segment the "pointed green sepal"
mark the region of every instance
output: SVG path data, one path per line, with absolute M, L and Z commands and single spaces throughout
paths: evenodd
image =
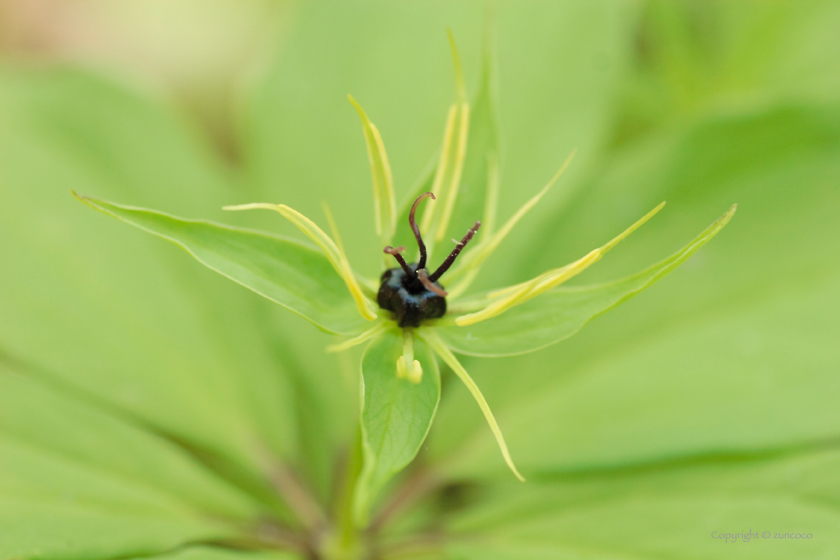
M 573 335 L 591 319 L 613 308 L 649 287 L 675 269 L 716 235 L 730 221 L 738 206 L 732 206 L 727 212 L 683 248 L 666 259 L 634 275 L 620 280 L 597 285 L 554 289 L 538 297 L 511 308 L 502 315 L 487 321 L 463 327 L 457 326 L 440 326 L 437 330 L 443 340 L 452 348 L 460 353 L 477 356 L 503 356 L 527 353 L 558 342 Z M 459 305 L 470 306 L 470 300 L 463 300 Z
M 371 342 L 362 359 L 362 435 L 364 466 L 356 488 L 355 501 L 355 517 L 361 525 L 366 524 L 369 511 L 378 493 L 390 478 L 414 459 L 428 433 L 437 410 L 440 396 L 440 379 L 436 361 L 424 342 L 411 336 L 412 346 L 410 359 L 412 367 L 410 371 L 398 372 L 398 362 L 405 361 L 405 339 L 400 329 L 390 329 Z
M 341 334 L 358 334 L 369 324 L 358 313 L 356 303 L 328 258 L 319 250 L 279 236 L 220 225 L 205 221 L 186 220 L 155 211 L 121 205 L 77 195 L 79 200 L 92 207 L 138 228 L 168 240 L 180 246 L 207 267 L 302 316 L 326 331 Z

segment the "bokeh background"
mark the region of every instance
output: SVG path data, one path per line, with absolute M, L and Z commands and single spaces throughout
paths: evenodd
M 69 394 L 103 403 L 230 457 L 246 456 L 247 439 L 260 430 L 276 452 L 290 456 L 324 497 L 328 495 L 334 464 L 352 437 L 357 404 L 357 355 L 325 355 L 329 339 L 306 322 L 210 274 L 174 248 L 88 210 L 71 197 L 70 190 L 194 218 L 205 218 L 295 235 L 295 230 L 268 215 L 223 215 L 221 205 L 256 201 L 283 202 L 321 221 L 320 200 L 330 201 L 354 266 L 373 276 L 379 263 L 365 145 L 347 93 L 359 100 L 382 132 L 401 197 L 436 153 L 454 86 L 446 28 L 458 39 L 469 91 L 475 92 L 487 19 L 497 50 L 496 87 L 503 147 L 501 220 L 541 188 L 574 147 L 579 152 L 567 175 L 501 248 L 480 279 L 479 288 L 505 285 L 570 261 L 604 242 L 663 199 L 669 201 L 662 213 L 577 281 L 589 283 L 621 277 L 666 257 L 738 202 L 740 208 L 730 225 L 686 264 L 651 289 L 587 326 L 580 334 L 545 351 L 522 357 L 465 362 L 493 406 L 517 464 L 537 480 L 635 469 L 793 457 L 834 451 L 840 429 L 840 7 L 837 1 L 695 1 L 332 3 L 259 0 L 4 0 L 0 1 L 0 353 L 6 363 L 46 374 Z M 510 476 L 466 390 L 446 379 L 440 413 L 422 457 L 453 479 L 495 481 Z M 787 495 L 788 481 L 777 479 L 764 485 L 773 496 Z M 294 395 L 295 410 L 277 410 L 272 396 Z M 570 533 L 572 539 L 599 531 L 595 521 Z M 828 467 L 815 477 L 832 486 Z M 678 531 L 700 521 L 674 520 Z M 810 521 L 830 533 L 826 518 Z

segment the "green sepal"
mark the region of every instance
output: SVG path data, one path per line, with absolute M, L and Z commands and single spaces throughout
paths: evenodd
M 361 409 L 362 441 L 364 464 L 356 489 L 355 502 L 355 515 L 360 524 L 365 524 L 369 510 L 377 494 L 390 478 L 401 470 L 415 458 L 428 433 L 437 410 L 440 397 L 440 376 L 436 361 L 425 343 L 418 338 L 414 340 L 414 357 L 422 366 L 422 376 L 418 383 L 398 377 L 397 362 L 404 354 L 404 340 L 400 330 L 394 329 L 385 332 L 370 344 L 362 358 Z
M 304 317 L 325 331 L 340 334 L 355 334 L 361 332 L 366 326 L 343 282 L 323 253 L 299 242 L 276 235 L 225 226 L 205 221 L 187 220 L 150 210 L 120 205 L 76 195 L 82 202 L 127 223 L 179 245 L 204 265 L 240 284 Z
M 443 325 L 438 330 L 439 335 L 453 350 L 463 354 L 488 357 L 514 355 L 531 352 L 558 342 L 575 334 L 591 319 L 613 308 L 649 287 L 675 269 L 716 235 L 728 222 L 734 214 L 737 206 L 733 205 L 725 214 L 679 251 L 666 259 L 632 276 L 619 280 L 598 285 L 574 287 L 561 287 L 512 308 L 502 315 L 483 322 L 464 327 Z M 471 298 L 458 303 L 468 308 L 471 304 Z

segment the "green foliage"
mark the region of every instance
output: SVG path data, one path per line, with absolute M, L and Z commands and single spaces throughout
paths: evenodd
M 630 277 L 603 284 L 570 288 L 556 288 L 542 297 L 530 300 L 512 309 L 499 319 L 465 327 L 452 326 L 440 328 L 441 335 L 450 347 L 464 354 L 489 357 L 521 354 L 548 346 L 575 334 L 589 320 L 613 308 L 642 291 L 675 269 L 704 245 L 728 223 L 735 211 L 734 207 L 678 252 L 666 259 Z M 461 304 L 469 306 L 470 302 L 466 301 Z
M 60 392 L 19 376 L 16 372 L 2 367 L 0 378 L 0 422 L 4 428 L 0 440 L 0 524 L 3 528 L 1 555 L 7 558 L 113 557 L 128 551 L 143 552 L 170 548 L 186 541 L 224 538 L 236 533 L 217 520 L 226 517 L 249 517 L 259 511 L 247 497 L 186 457 L 179 448 L 131 422 L 119 418 L 88 401 L 65 397 Z
M 838 9 L 834 2 L 648 2 L 499 3 L 495 19 L 497 60 L 484 42 L 483 5 L 299 5 L 275 57 L 252 87 L 237 122 L 238 162 L 225 164 L 175 109 L 153 96 L 79 70 L 3 66 L 0 79 L 0 559 L 258 560 L 421 557 L 462 559 L 635 558 L 829 558 L 837 555 L 838 338 L 840 163 Z M 411 245 L 405 215 L 413 194 L 431 189 L 453 90 L 457 108 L 469 99 L 467 147 L 451 217 L 433 257 L 436 262 L 477 218 L 484 222 L 479 244 L 537 192 L 576 147 L 575 162 L 475 275 L 475 296 L 451 299 L 453 315 L 420 328 L 410 347 L 385 316 L 365 322 L 346 276 L 351 262 L 364 298 L 372 297 L 383 258 L 375 220 L 388 238 L 392 198 L 381 142 L 387 143 L 398 213 L 393 243 Z M 453 318 L 488 304 L 483 295 L 577 260 L 665 199 L 665 210 L 577 278 L 480 323 L 459 328 Z M 331 204 L 342 238 L 326 256 L 274 213 L 222 213 L 221 206 L 258 201 L 287 204 L 308 216 L 318 216 L 322 199 Z M 810 533 L 814 538 L 724 543 L 712 534 L 749 532 Z M 91 195 L 85 202 L 189 251 L 205 268 L 172 245 L 91 212 L 69 194 Z M 449 25 L 458 41 L 466 96 L 453 73 L 444 31 Z M 344 342 L 329 333 L 355 336 L 368 350 L 331 353 L 324 348 Z M 703 228 L 735 202 L 739 214 L 714 241 L 695 254 L 732 215 Z M 380 202 L 375 217 L 364 137 L 371 149 Z M 424 375 L 414 384 L 396 363 L 416 357 Z M 347 92 L 368 109 L 363 136 Z M 528 483 L 515 481 L 503 459 L 523 470 Z
M 440 400 L 440 377 L 436 362 L 422 341 L 417 341 L 415 345 L 415 357 L 422 367 L 423 374 L 419 384 L 397 376 L 396 361 L 403 353 L 403 337 L 399 331 L 390 331 L 378 339 L 367 348 L 362 361 L 362 418 L 361 422 L 363 451 L 365 462 L 357 488 L 356 508 L 359 519 L 366 519 L 369 507 L 376 494 L 391 477 L 405 467 L 415 457 L 431 426 Z
M 497 485 L 480 506 L 452 521 L 454 536 L 448 550 L 452 557 L 470 559 L 509 559 L 666 557 L 678 559 L 721 558 L 749 558 L 786 559 L 792 556 L 816 558 L 840 546 L 835 530 L 836 512 L 823 506 L 826 499 L 835 503 L 838 498 L 835 473 L 839 459 L 837 451 L 816 451 L 792 456 L 784 454 L 757 457 L 753 460 L 697 461 L 693 464 L 673 464 L 667 470 L 647 468 L 550 479 L 523 486 Z M 750 534 L 750 538 L 725 541 L 719 534 Z M 811 538 L 781 539 L 783 533 L 811 534 Z
M 157 212 L 128 207 L 80 196 L 80 200 L 93 207 L 139 228 L 177 244 L 206 266 L 263 296 L 297 313 L 329 332 L 349 334 L 359 331 L 364 322 L 358 315 L 353 302 L 340 278 L 335 275 L 330 263 L 324 255 L 316 249 L 285 238 L 199 221 L 188 221 Z

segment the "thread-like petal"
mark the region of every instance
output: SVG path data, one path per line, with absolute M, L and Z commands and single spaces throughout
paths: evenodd
M 429 329 L 425 329 L 421 332 L 421 336 L 441 358 L 447 363 L 466 386 L 476 401 L 485 417 L 495 438 L 506 463 L 513 473 L 520 481 L 525 482 L 524 478 L 517 469 L 512 459 L 500 429 L 490 408 L 480 390 L 466 370 L 436 333 Z

